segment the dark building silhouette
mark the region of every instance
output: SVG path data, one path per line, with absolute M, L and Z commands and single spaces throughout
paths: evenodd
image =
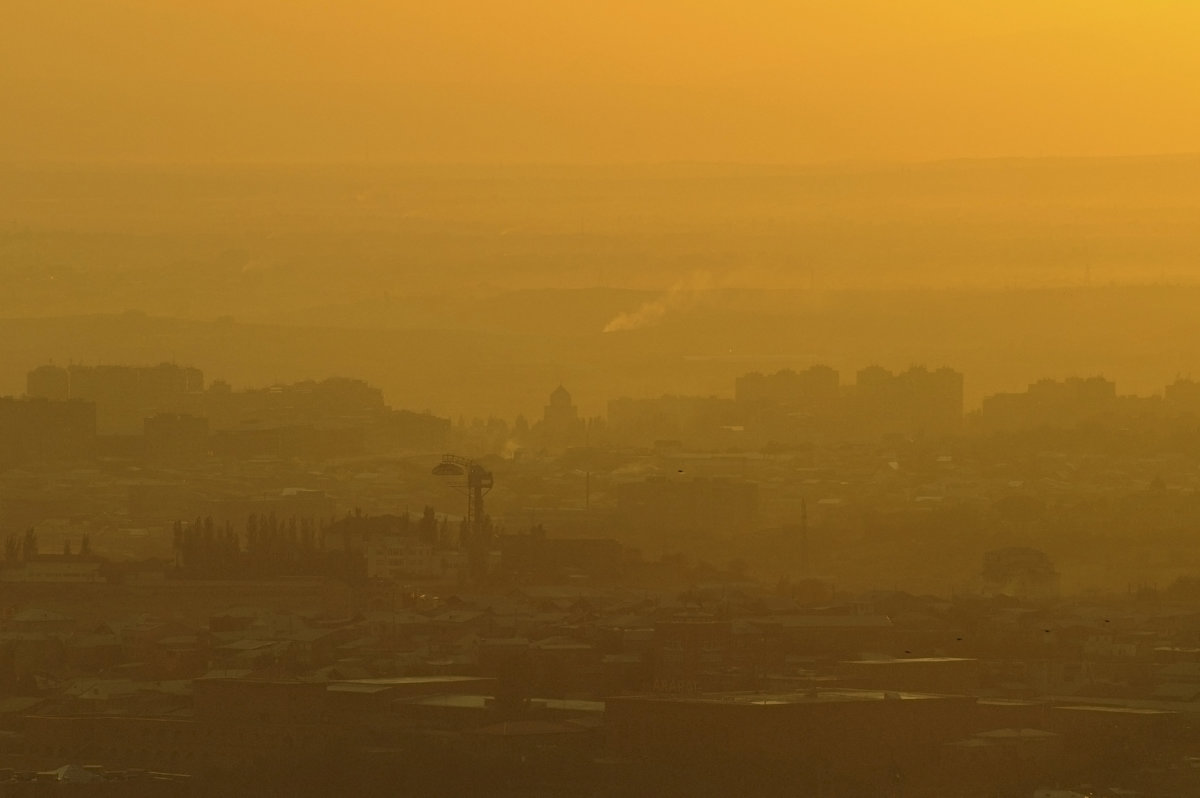
M 963 417 L 963 374 L 947 367 L 932 371 L 918 365 L 896 375 L 878 366 L 870 366 L 858 372 L 847 430 L 854 436 L 878 437 L 882 435 L 933 436 L 951 435 L 960 431 Z
M 735 382 L 735 397 L 738 402 L 749 403 L 771 403 L 792 407 L 815 408 L 828 408 L 838 401 L 840 393 L 839 373 L 835 370 L 825 365 L 815 365 L 799 373 L 788 369 L 769 375 L 753 372 L 737 378 Z
M 57 401 L 65 401 L 70 397 L 69 382 L 69 375 L 66 369 L 51 365 L 42 365 L 28 372 L 26 383 L 26 395 L 32 398 L 39 398 Z
M 202 407 L 213 431 L 213 450 L 222 457 L 291 456 L 339 456 L 402 449 L 431 451 L 444 448 L 451 430 L 450 420 L 424 413 L 392 409 L 387 406 L 379 389 L 361 380 L 346 378 L 330 378 L 318 381 L 311 380 L 259 389 L 232 391 L 226 383 L 216 382 L 203 396 Z
M 359 455 L 366 451 L 364 427 L 347 423 L 278 425 L 269 421 L 249 424 L 237 429 L 224 429 L 214 432 L 211 438 L 212 452 L 219 457 L 231 459 L 263 457 L 282 458 L 320 458 Z
M 800 372 L 785 369 L 769 376 L 754 372 L 738 378 L 735 383 L 735 396 L 750 445 L 777 444 L 790 444 L 841 437 L 846 405 L 838 372 L 827 366 L 817 365 Z
M 97 409 L 93 403 L 80 401 L 53 401 L 45 399 L 19 399 L 5 397 L 0 399 L 0 461 L 11 465 L 32 461 L 67 460 L 89 456 L 95 448 L 97 429 Z
M 621 398 L 608 402 L 608 435 L 612 442 L 625 445 L 650 446 L 656 441 L 667 440 L 679 441 L 683 448 L 720 450 L 739 445 L 742 441 L 742 426 L 743 412 L 734 400 L 724 398 L 695 396 L 665 396 L 644 399 Z
M 383 413 L 387 409 L 381 391 L 362 380 L 346 378 L 329 378 L 320 381 L 309 380 L 288 384 L 279 384 L 259 389 L 232 391 L 225 383 L 216 383 L 204 395 L 204 411 L 215 430 L 238 429 L 248 425 L 262 425 L 266 423 L 276 427 L 340 423 L 361 425 Z
M 623 523 L 632 528 L 655 532 L 716 534 L 746 531 L 752 528 L 757 518 L 759 493 L 757 483 L 742 480 L 706 478 L 682 479 L 651 478 L 646 480 L 622 483 L 617 486 L 618 513 Z
M 166 363 L 155 366 L 40 366 L 27 373 L 27 396 L 49 401 L 81 400 L 91 403 L 104 454 L 121 457 L 145 456 L 157 462 L 197 459 L 211 451 L 223 457 L 324 457 L 399 450 L 437 451 L 445 447 L 452 429 L 449 420 L 423 413 L 388 408 L 379 389 L 361 380 L 338 377 L 236 391 L 221 380 L 206 388 L 201 370 Z M 566 392 L 560 389 L 552 398 L 543 427 L 562 446 L 582 443 L 584 426 Z M 9 450 L 33 451 L 28 433 L 18 442 L 9 442 Z
M 623 555 L 622 547 L 616 540 L 605 538 L 552 538 L 542 535 L 505 535 L 498 540 L 501 553 L 501 571 L 521 578 L 538 581 L 559 581 L 574 576 L 585 576 L 597 578 L 613 578 L 620 574 Z
M 1114 412 L 1117 406 L 1116 384 L 1097 375 L 1089 378 L 1071 378 L 1061 381 L 1045 379 L 1030 385 L 1025 393 L 1002 393 L 983 398 L 980 416 L 981 427 L 989 431 L 1009 431 L 1042 427 L 1069 428 Z M 1173 393 L 1177 398 L 1187 394 L 1186 388 L 1181 387 Z
M 160 413 L 188 412 L 197 402 L 204 387 L 203 373 L 196 368 L 165 363 L 154 366 L 131 366 L 109 365 L 90 366 L 72 365 L 69 369 L 69 398 L 95 402 L 98 430 L 102 433 L 141 433 L 145 418 Z
M 211 517 L 218 526 L 229 523 L 240 529 L 251 515 L 260 519 L 275 518 L 282 522 L 292 523 L 296 519 L 307 520 L 316 523 L 330 519 L 335 515 L 336 505 L 335 500 L 323 491 L 312 489 L 286 488 L 277 492 L 248 496 L 228 496 L 210 500 L 204 503 L 201 511 L 206 518 Z
M 196 484 L 188 482 L 164 482 L 151 480 L 130 485 L 127 494 L 126 510 L 130 518 L 136 523 L 147 523 L 166 524 L 182 518 L 192 519 L 201 514 L 205 509 L 204 497 Z
M 549 449 L 559 450 L 582 445 L 586 442 L 586 424 L 581 418 L 569 392 L 560 384 L 550 395 L 549 402 L 544 408 L 542 421 L 533 430 L 541 445 Z
M 1182 378 L 1165 387 L 1164 400 L 1168 409 L 1176 413 L 1200 414 L 1200 383 L 1191 379 Z
M 722 786 L 712 794 L 745 791 L 755 794 L 779 794 L 797 791 L 809 795 L 919 795 L 895 788 L 935 769 L 941 744 L 969 732 L 972 701 L 959 698 L 909 693 L 836 689 L 815 689 L 799 693 L 737 692 L 679 696 L 653 695 L 612 698 L 607 703 L 605 722 L 614 751 L 636 762 L 655 763 L 658 779 L 684 778 Z M 758 780 L 777 778 L 772 790 Z M 803 739 L 807 744 L 797 747 L 793 741 Z
M 144 438 L 145 456 L 148 461 L 164 463 L 197 462 L 209 453 L 209 433 L 208 422 L 206 418 L 183 414 L 173 414 L 163 413 L 144 419 Z
M 434 451 L 442 451 L 448 445 L 451 429 L 451 423 L 449 419 L 438 417 L 428 413 L 421 413 L 405 410 L 386 410 L 378 419 L 367 438 L 367 445 L 370 450 L 387 450 L 404 449 Z

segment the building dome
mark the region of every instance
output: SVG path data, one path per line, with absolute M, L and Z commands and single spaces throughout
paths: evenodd
M 568 406 L 572 404 L 572 398 L 569 392 L 560 384 L 550 395 L 550 404 L 553 406 Z

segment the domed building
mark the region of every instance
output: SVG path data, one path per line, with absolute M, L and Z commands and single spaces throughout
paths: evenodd
M 573 403 L 571 394 L 560 384 L 550 395 L 548 404 L 544 408 L 543 418 L 536 430 L 537 436 L 541 444 L 548 449 L 563 449 L 583 445 L 586 440 L 586 423 L 580 418 L 577 407 Z

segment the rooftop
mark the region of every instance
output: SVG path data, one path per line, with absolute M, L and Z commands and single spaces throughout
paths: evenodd
M 430 675 L 426 676 L 392 677 L 345 680 L 339 680 L 340 684 L 372 685 L 385 686 L 395 686 L 429 684 L 447 684 L 467 682 L 474 682 L 491 677 L 477 676 L 445 675 Z
M 929 700 L 946 698 L 940 695 L 893 691 L 846 689 L 819 689 L 800 692 L 738 692 L 708 693 L 697 695 L 641 695 L 621 697 L 613 700 L 627 700 L 668 703 L 717 704 L 753 706 L 850 703 L 855 702 L 873 702 L 889 700 Z

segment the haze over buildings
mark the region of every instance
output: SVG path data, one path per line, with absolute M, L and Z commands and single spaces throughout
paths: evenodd
M 1200 230 L 1199 4 L 1165 0 L 1040 3 L 945 0 L 498 2 L 8 0 L 0 27 L 0 795 L 762 797 L 1158 798 L 1200 795 Z

